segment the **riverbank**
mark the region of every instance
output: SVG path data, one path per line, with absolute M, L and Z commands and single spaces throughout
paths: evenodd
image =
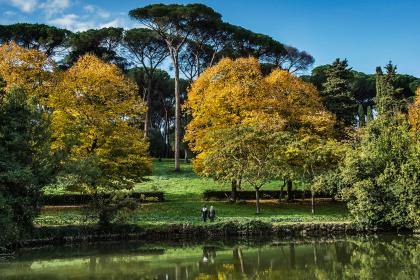
M 148 181 L 137 184 L 134 191 L 141 192 L 162 192 L 165 198 L 165 202 L 151 203 L 142 203 L 133 211 L 129 213 L 124 213 L 123 217 L 119 217 L 113 222 L 123 224 L 132 224 L 144 227 L 159 225 L 164 226 L 170 224 L 193 224 L 198 225 L 202 223 L 200 217 L 200 209 L 205 205 L 213 205 L 216 209 L 218 222 L 259 220 L 272 223 L 284 222 L 301 223 L 338 222 L 349 222 L 348 212 L 345 203 L 331 201 L 331 199 L 316 199 L 315 216 L 311 212 L 311 203 L 309 199 L 303 200 L 300 196 L 292 202 L 275 199 L 261 201 L 261 214 L 255 215 L 255 201 L 249 200 L 236 203 L 230 203 L 227 198 L 219 200 L 215 199 L 207 200 L 203 196 L 207 190 L 218 191 L 229 191 L 230 184 L 216 182 L 208 178 L 201 178 L 194 173 L 190 164 L 181 163 L 181 172 L 173 172 L 173 160 L 153 160 L 153 175 L 148 177 Z M 63 207 L 48 206 L 43 209 L 40 216 L 35 219 L 34 223 L 36 227 L 51 226 L 90 225 L 97 223 L 97 218 L 87 209 L 76 205 L 72 206 L 68 205 Z M 263 188 L 263 190 L 281 190 L 282 182 L 274 181 Z M 47 194 L 66 195 L 60 191 L 60 186 L 47 188 Z M 292 188 L 302 190 L 306 188 L 299 182 L 295 182 Z M 243 183 L 242 190 L 253 190 L 249 185 Z
M 149 181 L 136 185 L 136 191 L 160 191 L 165 193 L 165 201 L 156 203 L 142 203 L 133 211 L 125 213 L 114 220 L 111 227 L 104 229 L 97 226 L 97 216 L 93 215 L 89 209 L 82 206 L 50 206 L 44 207 L 40 216 L 34 220 L 35 229 L 31 237 L 17 244 L 24 247 L 67 244 L 89 242 L 121 240 L 148 240 L 152 241 L 173 240 L 192 240 L 232 238 L 246 238 L 250 237 L 263 238 L 299 236 L 321 236 L 348 235 L 378 232 L 382 229 L 361 229 L 352 224 L 347 208 L 345 203 L 328 199 L 315 199 L 315 214 L 311 214 L 311 201 L 307 199 L 297 199 L 291 202 L 275 199 L 261 201 L 261 214 L 255 215 L 255 201 L 241 201 L 237 203 L 232 203 L 227 200 L 216 200 L 208 201 L 203 198 L 203 192 L 208 189 L 219 190 L 229 190 L 229 185 L 220 184 L 204 178 L 197 177 L 193 172 L 190 164 L 183 164 L 181 173 L 172 172 L 172 161 L 160 161 L 154 160 L 153 175 L 149 177 Z M 200 210 L 205 203 L 207 206 L 214 205 L 218 217 L 214 223 L 204 223 L 200 217 Z M 269 187 L 280 189 L 281 182 L 272 182 Z M 296 184 L 301 190 L 302 185 Z M 245 184 L 244 189 L 249 188 Z
M 384 229 L 376 228 L 361 228 L 351 223 L 274 223 L 264 222 L 257 220 L 246 221 L 248 222 L 237 221 L 209 223 L 204 225 L 186 224 L 173 224 L 143 227 L 135 225 L 112 225 L 107 228 L 101 228 L 95 225 L 81 226 L 69 226 L 39 227 L 34 230 L 32 238 L 23 241 L 14 245 L 17 247 L 33 247 L 53 245 L 75 244 L 89 242 L 116 241 L 122 240 L 127 241 L 177 241 L 182 240 L 187 241 L 238 238 L 278 238 L 301 237 L 328 237 L 348 235 L 370 234 L 384 232 Z

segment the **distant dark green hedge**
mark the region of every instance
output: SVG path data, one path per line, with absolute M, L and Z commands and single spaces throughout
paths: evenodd
M 55 195 L 45 195 L 43 198 L 43 205 L 52 206 L 57 206 L 78 205 L 84 205 L 89 204 L 92 200 L 92 196 L 87 194 L 59 194 Z M 130 194 L 130 198 L 132 198 L 141 202 L 160 202 L 164 201 L 164 192 L 136 192 Z M 105 199 L 111 195 L 104 195 Z
M 272 199 L 287 198 L 287 192 L 279 190 L 260 190 L 260 199 Z M 220 191 L 206 190 L 203 194 L 204 199 L 208 200 L 211 199 L 229 199 L 231 196 L 231 191 Z M 237 198 L 240 200 L 255 200 L 255 191 L 237 191 Z M 292 197 L 296 199 L 307 198 L 311 197 L 311 191 L 293 190 L 292 193 Z M 319 193 L 315 194 L 315 198 L 332 198 L 332 196 L 328 194 L 324 193 Z

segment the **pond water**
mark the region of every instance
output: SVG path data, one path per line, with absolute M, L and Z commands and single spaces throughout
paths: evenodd
M 19 251 L 12 259 L 0 261 L 0 279 L 123 279 L 285 279 L 420 279 L 420 238 L 406 236 L 373 236 L 326 239 L 298 239 L 284 240 L 227 242 L 209 241 L 201 244 L 182 243 L 160 244 L 128 242 L 87 245 L 72 247 L 54 247 Z

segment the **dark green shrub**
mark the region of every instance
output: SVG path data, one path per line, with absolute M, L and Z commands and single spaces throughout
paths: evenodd
M 0 240 L 4 244 L 17 241 L 30 232 L 33 220 L 39 212 L 40 206 L 41 188 L 50 179 L 51 163 L 49 149 L 48 116 L 23 90 L 11 90 L 10 92 L 4 93 L 0 96 L 0 208 L 0 226 L 1 230 Z
M 364 226 L 374 226 L 419 229 L 420 222 L 420 144 L 410 133 L 410 128 L 404 117 L 393 117 L 388 119 L 382 118 L 369 122 L 366 128 L 362 132 L 360 145 L 348 151 L 341 170 L 342 179 L 345 186 L 342 190 L 342 195 L 348 202 L 348 207 L 356 222 Z

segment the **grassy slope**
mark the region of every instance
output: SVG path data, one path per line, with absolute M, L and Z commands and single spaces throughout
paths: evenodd
M 234 220 L 246 221 L 252 219 L 259 219 L 270 222 L 279 223 L 302 222 L 340 222 L 348 220 L 346 206 L 341 203 L 319 202 L 316 208 L 316 215 L 312 216 L 310 212 L 310 205 L 308 201 L 301 201 L 293 203 L 285 203 L 279 204 L 274 201 L 262 202 L 262 214 L 256 216 L 253 201 L 234 204 L 224 201 L 214 201 L 208 202 L 202 201 L 202 192 L 208 189 L 219 190 L 230 190 L 229 184 L 219 183 L 210 179 L 197 177 L 192 170 L 190 164 L 182 164 L 182 172 L 178 173 L 173 171 L 173 161 L 166 160 L 161 162 L 154 161 L 153 175 L 148 177 L 148 181 L 136 185 L 135 190 L 140 191 L 164 191 L 167 202 L 144 204 L 126 218 L 129 223 L 144 225 L 161 225 L 175 223 L 200 223 L 200 209 L 203 204 L 212 205 L 216 208 L 219 222 Z M 43 210 L 42 214 L 36 221 L 36 225 L 54 225 L 91 223 L 95 221 L 86 217 L 80 209 L 68 208 L 49 208 Z M 279 189 L 281 182 L 275 181 L 267 185 L 263 189 Z M 301 184 L 296 183 L 297 188 L 303 188 Z M 250 189 L 249 185 L 244 185 L 243 189 Z
M 209 178 L 202 178 L 197 176 L 192 169 L 191 164 L 181 163 L 181 168 L 182 172 L 174 172 L 174 165 L 173 160 L 166 159 L 161 162 L 157 160 L 153 160 L 153 175 L 147 177 L 147 181 L 136 185 L 135 190 L 138 191 L 161 191 L 165 193 L 165 197 L 171 200 L 187 199 L 192 200 L 201 199 L 202 193 L 206 190 L 230 190 L 230 183 L 217 182 Z M 284 182 L 274 181 L 263 187 L 263 190 L 278 190 Z M 294 188 L 299 189 L 305 188 L 301 182 L 294 182 Z M 245 183 L 242 187 L 243 190 L 253 190 L 252 187 Z

